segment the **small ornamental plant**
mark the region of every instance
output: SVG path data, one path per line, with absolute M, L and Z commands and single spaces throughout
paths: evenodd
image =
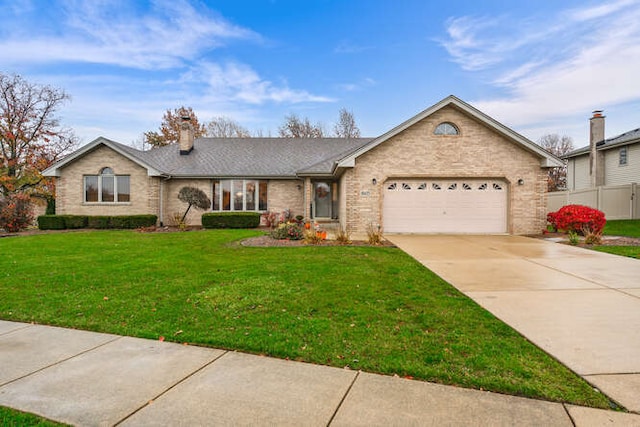
M 193 187 L 184 187 L 180 189 L 178 195 L 178 199 L 183 202 L 188 204 L 188 206 L 178 223 L 178 225 L 185 224 L 185 220 L 188 213 L 192 206 L 196 208 L 201 210 L 205 210 L 209 208 L 211 204 L 211 202 L 207 195 L 201 190 L 197 188 Z
M 11 194 L 0 199 L 0 228 L 12 233 L 26 229 L 33 222 L 33 216 L 30 204 L 30 197 L 25 194 Z
M 282 223 L 272 230 L 270 234 L 272 238 L 280 240 L 300 240 L 304 238 L 304 231 L 300 224 L 295 223 L 291 222 L 285 222 L 287 223 Z
M 566 232 L 573 231 L 580 234 L 585 235 L 590 233 L 594 234 L 601 235 L 606 223 L 605 216 L 603 212 L 587 206 L 579 205 L 568 205 L 563 207 L 556 212 L 548 213 L 547 218 L 548 222 L 558 231 L 562 231 Z

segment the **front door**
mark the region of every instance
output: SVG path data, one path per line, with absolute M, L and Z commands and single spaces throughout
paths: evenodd
M 315 208 L 314 217 L 319 218 L 331 218 L 332 214 L 332 204 L 331 183 L 327 182 L 314 182 L 314 206 Z

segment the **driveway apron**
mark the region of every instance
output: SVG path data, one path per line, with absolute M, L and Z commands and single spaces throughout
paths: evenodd
M 631 411 L 640 412 L 640 260 L 622 257 L 537 239 L 518 236 L 426 235 L 390 235 L 386 238 L 509 325 Z

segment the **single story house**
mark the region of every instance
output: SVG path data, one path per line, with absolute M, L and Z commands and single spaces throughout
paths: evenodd
M 333 221 L 355 233 L 363 233 L 370 226 L 388 233 L 503 233 L 520 234 L 539 233 L 546 225 L 547 168 L 563 166 L 562 161 L 531 141 L 454 96 L 449 96 L 376 138 L 341 139 L 225 138 L 194 138 L 190 122 L 182 122 L 179 143 L 143 151 L 100 137 L 45 170 L 44 175 L 56 178 L 57 213 L 98 215 L 157 214 L 160 223 L 168 224 L 176 213 L 183 213 L 186 207 L 176 196 L 183 186 L 196 186 L 211 197 L 211 211 L 289 211 L 317 221 Z M 199 225 L 201 212 L 191 210 L 187 222 Z
M 579 190 L 604 186 L 611 186 L 640 183 L 640 128 L 632 130 L 605 140 L 605 117 L 599 109 L 590 120 L 590 140 L 588 146 L 573 151 L 562 157 L 567 160 L 567 190 Z

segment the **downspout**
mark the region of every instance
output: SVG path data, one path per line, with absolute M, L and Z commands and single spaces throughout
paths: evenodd
M 161 178 L 159 181 L 159 223 L 162 228 L 163 225 L 163 181 Z
M 159 193 L 159 218 L 160 226 L 164 226 L 164 203 L 163 198 L 164 190 L 164 181 L 167 181 L 172 177 L 168 176 L 163 178 L 165 179 L 160 178 Z

